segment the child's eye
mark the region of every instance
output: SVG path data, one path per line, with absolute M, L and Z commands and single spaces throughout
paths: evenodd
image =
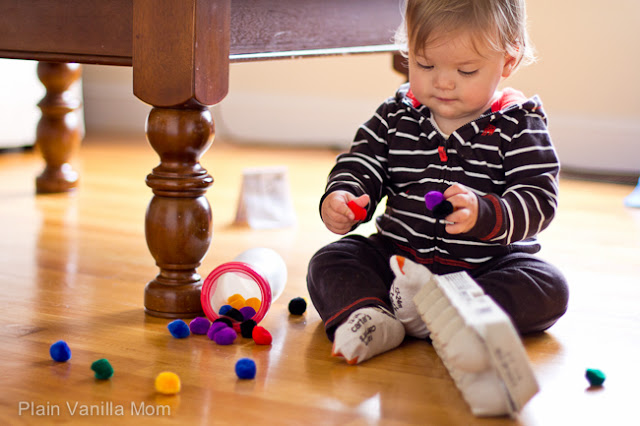
M 473 75 L 478 71 L 476 70 L 470 71 L 466 71 L 458 70 L 459 73 L 464 76 L 469 76 Z
M 418 62 L 415 63 L 421 68 L 426 70 L 430 70 L 433 69 L 433 66 L 427 65 L 422 64 Z

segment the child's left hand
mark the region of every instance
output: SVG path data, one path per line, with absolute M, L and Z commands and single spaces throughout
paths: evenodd
M 443 194 L 446 200 L 450 202 L 454 209 L 453 213 L 447 216 L 445 220 L 452 223 L 446 225 L 445 231 L 450 234 L 458 234 L 468 232 L 475 226 L 478 215 L 478 202 L 477 195 L 472 191 L 463 185 L 456 183 L 448 188 Z

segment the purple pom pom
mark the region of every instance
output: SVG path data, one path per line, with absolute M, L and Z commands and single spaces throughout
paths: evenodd
M 252 319 L 256 314 L 256 312 L 254 308 L 250 306 L 245 306 L 247 307 L 244 307 L 239 310 L 243 317 L 244 322 L 245 321 L 249 319 Z
M 208 319 L 204 317 L 197 317 L 189 323 L 189 327 L 192 333 L 198 335 L 205 335 L 209 329 L 210 323 Z
M 171 322 L 167 326 L 172 336 L 176 338 L 187 338 L 190 334 L 190 330 L 188 325 L 182 320 L 178 319 Z
M 425 201 L 427 209 L 432 210 L 438 205 L 445 199 L 443 194 L 441 192 L 437 191 L 429 191 L 425 196 Z
M 206 335 L 210 338 L 208 339 L 214 340 L 214 336 L 221 330 L 225 328 L 229 328 L 229 326 L 224 322 L 214 322 L 210 327 Z
M 225 327 L 214 334 L 213 339 L 217 344 L 222 345 L 230 345 L 235 341 L 237 337 L 237 333 L 230 327 Z

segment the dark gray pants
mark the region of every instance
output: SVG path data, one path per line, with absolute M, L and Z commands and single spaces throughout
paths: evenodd
M 376 233 L 367 238 L 357 235 L 350 235 L 324 247 L 315 254 L 309 263 L 307 281 L 310 298 L 322 318 L 329 339 L 333 340 L 335 328 L 348 318 L 353 311 L 364 306 L 377 305 L 392 310 L 388 292 L 395 277 L 389 265 L 389 258 L 395 254 L 406 256 L 388 239 Z M 521 334 L 542 331 L 550 327 L 566 312 L 569 292 L 566 280 L 558 269 L 533 255 L 525 253 L 512 253 L 491 261 L 474 270 L 468 271 L 482 289 L 500 305 L 511 318 L 516 328 Z

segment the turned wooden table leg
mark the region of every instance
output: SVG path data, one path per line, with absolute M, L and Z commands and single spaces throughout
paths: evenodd
M 214 136 L 214 124 L 208 106 L 218 103 L 226 96 L 228 89 L 231 0 L 133 0 L 134 35 L 133 42 L 133 81 L 134 93 L 138 98 L 152 106 L 147 122 L 147 139 L 160 158 L 160 163 L 147 178 L 146 183 L 154 191 L 146 215 L 146 236 L 149 249 L 160 270 L 159 274 L 146 285 L 144 296 L 145 312 L 151 315 L 168 318 L 185 318 L 203 314 L 199 295 L 202 281 L 196 270 L 209 249 L 212 236 L 212 212 L 204 193 L 214 181 L 198 161 L 211 144 Z
M 67 192 L 76 188 L 78 181 L 78 175 L 71 167 L 69 161 L 73 153 L 79 145 L 82 138 L 82 126 L 77 111 L 81 105 L 81 100 L 74 96 L 68 89 L 81 77 L 81 68 L 78 64 L 39 62 L 37 69 L 38 76 L 46 89 L 46 95 L 38 105 L 42 112 L 42 116 L 38 124 L 35 143 L 42 154 L 46 164 L 43 173 L 36 178 L 36 192 L 41 193 L 50 193 Z
M 156 278 L 147 284 L 145 291 L 145 311 L 151 315 L 172 318 L 192 317 L 202 313 L 200 298 L 201 278 L 196 271 L 209 248 L 212 234 L 212 218 L 210 206 L 205 196 L 206 189 L 213 183 L 213 179 L 199 163 L 200 156 L 211 146 L 214 135 L 214 124 L 208 107 L 189 109 L 152 108 L 147 123 L 147 139 L 160 158 L 160 163 L 145 180 L 154 193 L 146 214 L 146 235 L 148 247 L 161 271 Z

